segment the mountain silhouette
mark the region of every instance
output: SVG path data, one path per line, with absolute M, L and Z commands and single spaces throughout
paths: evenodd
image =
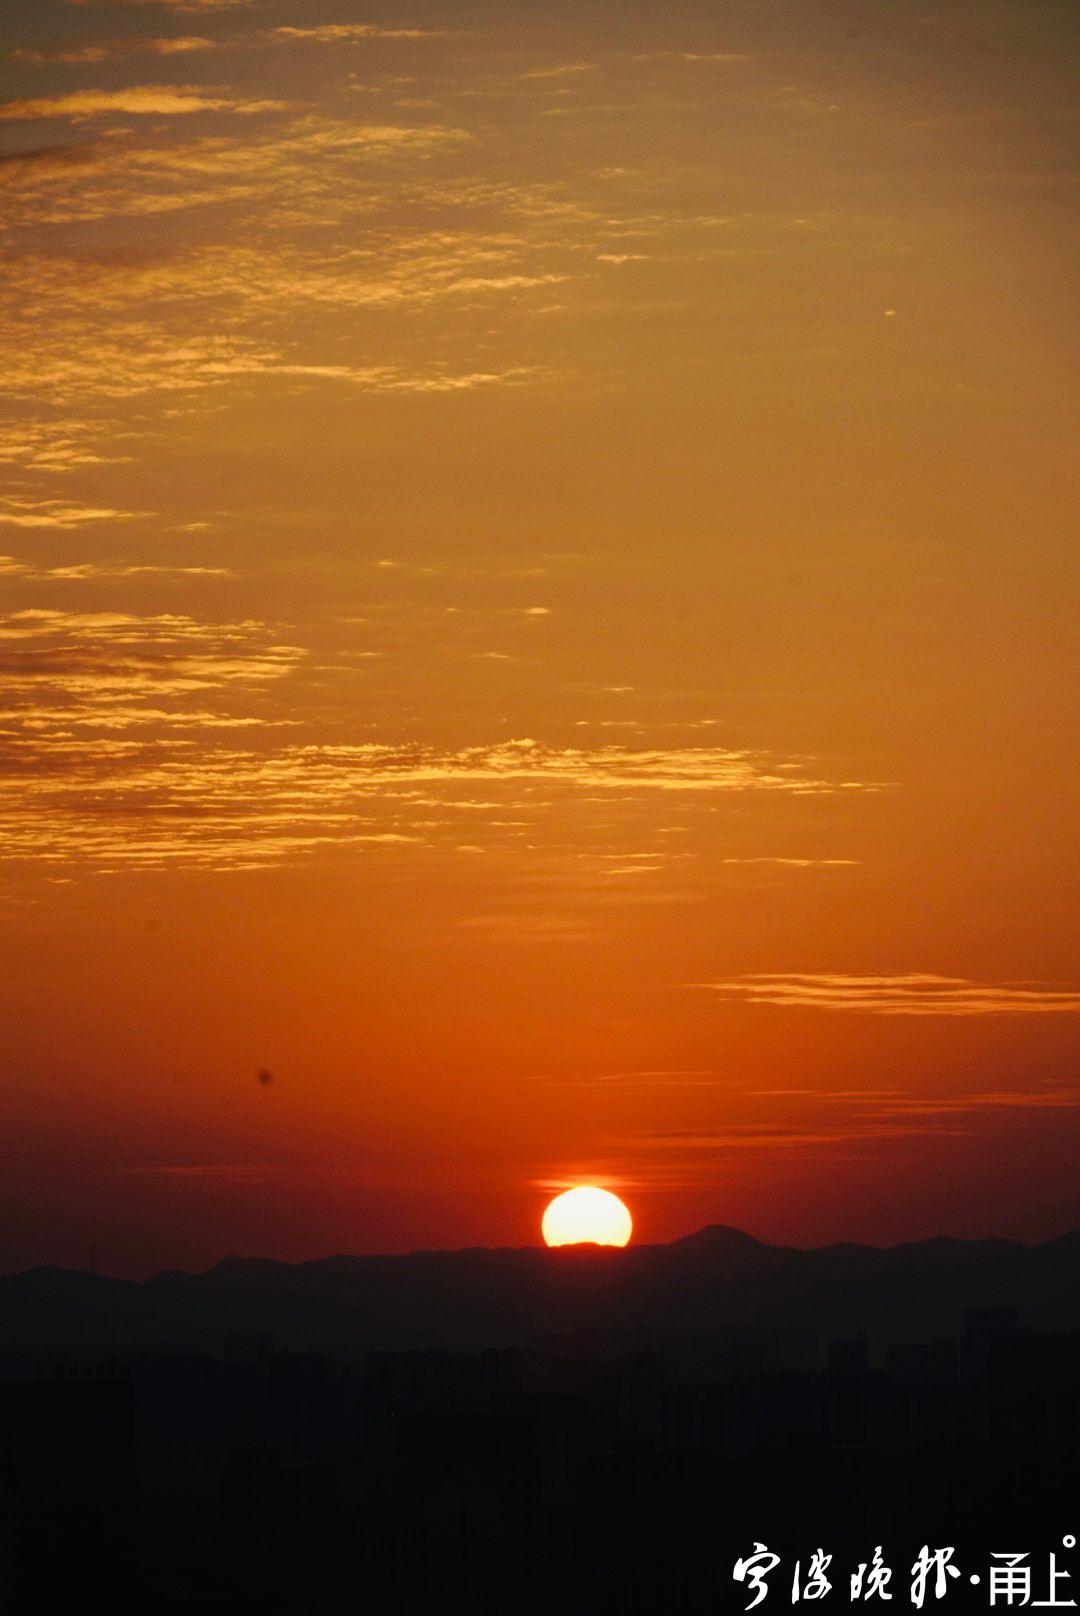
M 682 1331 L 729 1329 L 810 1331 L 819 1341 L 862 1333 L 878 1343 L 924 1340 L 961 1333 L 966 1310 L 1013 1307 L 1023 1330 L 1046 1333 L 1080 1328 L 1080 1231 L 1032 1247 L 1014 1241 L 937 1239 L 885 1248 L 844 1244 L 809 1250 L 769 1245 L 735 1229 L 715 1224 L 664 1246 L 464 1249 L 393 1256 L 337 1256 L 297 1263 L 229 1256 L 201 1275 L 170 1271 L 140 1283 L 45 1267 L 0 1279 L 0 1339 L 6 1350 L 136 1352 L 150 1348 L 215 1349 L 233 1332 L 260 1332 L 293 1349 L 353 1345 L 359 1348 L 440 1347 L 462 1349 L 514 1345 L 565 1334 L 607 1332 L 645 1340 Z

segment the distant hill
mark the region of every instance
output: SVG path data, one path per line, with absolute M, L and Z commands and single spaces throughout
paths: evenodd
M 0 1348 L 11 1353 L 128 1355 L 148 1350 L 216 1350 L 235 1332 L 268 1333 L 280 1348 L 484 1348 L 588 1331 L 645 1340 L 682 1332 L 750 1329 L 811 1331 L 820 1342 L 865 1331 L 874 1342 L 921 1340 L 962 1333 L 965 1309 L 1015 1306 L 1023 1329 L 1041 1332 L 1080 1329 L 1080 1233 L 1032 1247 L 1006 1240 L 932 1240 L 884 1249 L 846 1244 L 811 1250 L 769 1246 L 731 1227 L 711 1226 L 667 1246 L 595 1247 L 433 1251 L 400 1256 L 338 1256 L 296 1264 L 229 1256 L 205 1274 L 165 1273 L 140 1284 L 47 1267 L 0 1279 Z

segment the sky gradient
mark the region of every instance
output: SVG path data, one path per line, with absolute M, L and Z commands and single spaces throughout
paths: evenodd
M 207 1265 L 228 1251 L 281 1256 L 536 1241 L 546 1195 L 580 1181 L 610 1185 L 629 1203 L 638 1240 L 666 1240 L 712 1220 L 794 1244 L 981 1232 L 1045 1237 L 1077 1224 L 1080 567 L 1076 545 L 1076 7 L 1053 0 L 732 0 L 575 4 L 44 0 L 0 7 L 0 345 L 5 382 L 0 457 L 0 918 L 2 929 L 0 1268 L 49 1261 L 125 1273 Z

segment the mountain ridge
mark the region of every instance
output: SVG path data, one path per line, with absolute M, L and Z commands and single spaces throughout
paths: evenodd
M 82 1269 L 42 1263 L 0 1275 L 0 1285 L 34 1276 L 74 1276 L 103 1283 L 139 1287 L 173 1283 L 196 1283 L 239 1274 L 276 1274 L 315 1270 L 328 1271 L 345 1265 L 461 1261 L 472 1259 L 540 1258 L 557 1262 L 580 1258 L 584 1253 L 604 1259 L 633 1261 L 643 1253 L 736 1251 L 748 1254 L 772 1253 L 797 1258 L 856 1256 L 880 1259 L 900 1254 L 911 1256 L 980 1252 L 1063 1252 L 1080 1247 L 1080 1227 L 1042 1241 L 1028 1242 L 1001 1236 L 963 1237 L 939 1235 L 887 1245 L 843 1241 L 808 1247 L 772 1244 L 730 1225 L 710 1224 L 665 1243 L 635 1242 L 622 1249 L 585 1242 L 570 1247 L 548 1248 L 539 1243 L 517 1246 L 422 1247 L 406 1252 L 338 1252 L 319 1257 L 294 1260 L 228 1253 L 206 1270 L 166 1269 L 140 1279 L 92 1273 Z
M 522 1345 L 559 1335 L 598 1332 L 644 1341 L 679 1332 L 802 1332 L 820 1341 L 864 1332 L 878 1343 L 961 1335 L 968 1309 L 1015 1309 L 1022 1330 L 1048 1332 L 1080 1330 L 1080 1235 L 1067 1235 L 1033 1246 L 1018 1241 L 933 1239 L 884 1248 L 845 1243 L 816 1248 L 776 1247 L 725 1225 L 711 1225 L 668 1244 L 615 1248 L 527 1246 L 363 1255 L 340 1254 L 298 1263 L 229 1256 L 202 1273 L 169 1270 L 141 1281 L 44 1266 L 0 1278 L 0 1347 L 15 1352 L 32 1347 L 42 1356 L 99 1351 L 102 1357 L 157 1351 L 220 1351 L 231 1336 L 257 1333 L 290 1350 L 441 1348 L 463 1350 Z

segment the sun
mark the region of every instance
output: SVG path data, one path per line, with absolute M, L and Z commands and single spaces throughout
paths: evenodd
M 542 1232 L 545 1243 L 550 1247 L 581 1243 L 623 1247 L 629 1242 L 632 1230 L 632 1220 L 628 1209 L 618 1196 L 604 1189 L 590 1186 L 579 1186 L 559 1194 L 548 1205 L 542 1218 Z

